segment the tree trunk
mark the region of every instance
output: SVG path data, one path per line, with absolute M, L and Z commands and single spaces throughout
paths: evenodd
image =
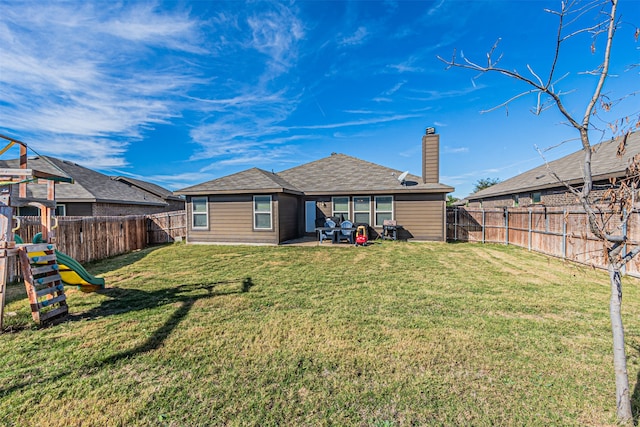
M 614 373 L 615 371 L 617 414 L 618 420 L 622 423 L 630 424 L 633 419 L 631 407 L 629 384 L 628 378 L 624 337 L 624 332 L 621 313 L 622 289 L 620 267 L 610 260 L 608 268 L 610 279 L 611 292 L 610 303 L 610 316 L 613 338 Z

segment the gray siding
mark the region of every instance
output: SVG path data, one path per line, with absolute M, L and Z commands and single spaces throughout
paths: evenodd
M 273 196 L 272 230 L 253 230 L 253 195 L 229 195 L 227 196 L 208 196 L 209 230 L 194 230 L 192 226 L 191 203 L 187 203 L 188 241 L 192 243 L 255 243 L 278 244 L 278 203 L 277 198 Z
M 441 194 L 417 194 L 415 195 L 395 195 L 395 218 L 399 224 L 403 226 L 406 233 L 411 235 L 407 236 L 416 240 L 431 241 L 445 241 L 444 231 L 445 211 L 445 195 Z

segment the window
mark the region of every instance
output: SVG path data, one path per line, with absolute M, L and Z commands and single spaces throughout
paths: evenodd
M 513 203 L 513 207 L 518 207 L 519 205 L 519 196 L 517 195 L 513 195 L 512 197 Z
M 532 203 L 541 203 L 541 192 L 535 192 L 531 194 Z
M 393 220 L 393 196 L 375 196 L 375 226 L 379 227 L 383 226 L 384 220 Z
M 40 209 L 34 206 L 21 206 L 23 207 L 18 207 L 17 211 L 17 215 L 20 216 L 40 216 Z
M 354 223 L 363 223 L 370 224 L 370 197 L 366 196 L 357 196 L 353 198 Z
M 332 203 L 333 207 L 332 216 L 338 217 L 342 220 L 347 220 L 350 218 L 349 211 L 349 197 L 332 197 Z
M 204 229 L 208 228 L 208 197 L 194 197 L 191 199 L 192 209 L 192 229 Z
M 254 196 L 253 210 L 254 212 L 254 229 L 272 229 L 272 199 L 270 195 L 264 196 Z
M 17 208 L 17 216 L 41 216 L 41 212 L 39 208 L 34 206 L 25 206 Z M 58 204 L 55 208 L 54 213 L 55 216 L 66 216 L 66 205 L 62 204 Z

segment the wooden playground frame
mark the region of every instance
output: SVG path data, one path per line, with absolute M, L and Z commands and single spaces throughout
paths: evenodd
M 55 196 L 55 184 L 60 182 L 73 183 L 73 179 L 65 175 L 61 170 L 59 174 L 28 168 L 28 149 L 27 144 L 16 139 L 0 134 L 0 138 L 9 142 L 0 152 L 0 157 L 17 144 L 19 151 L 19 159 L 14 167 L 0 168 L 0 334 L 3 330 L 4 310 L 10 260 L 20 256 L 23 275 L 34 321 L 40 324 L 69 313 L 55 255 L 55 230 L 57 221 L 54 215 L 56 205 Z M 41 213 L 41 229 L 43 244 L 15 244 L 14 232 L 19 228 L 19 223 L 14 227 L 14 209 L 23 206 L 34 206 L 39 208 Z M 27 183 L 46 184 L 47 192 L 45 199 L 28 196 Z

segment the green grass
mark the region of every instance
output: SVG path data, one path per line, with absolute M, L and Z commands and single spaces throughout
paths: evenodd
M 173 246 L 145 250 L 87 266 L 91 272 L 105 276 L 108 289 L 91 295 L 68 289 L 70 316 L 66 321 L 43 329 L 32 324 L 22 285 L 11 286 L 5 323 L 9 332 L 0 336 L 0 425 L 120 426 L 299 425 L 307 426 L 514 425 L 530 426 L 615 425 L 615 406 L 606 274 L 511 247 L 469 244 L 415 244 L 388 242 L 364 248 L 310 247 Z M 640 357 L 640 288 L 636 280 L 626 278 L 623 306 L 631 387 L 636 386 Z M 640 391 L 631 390 L 637 402 Z

